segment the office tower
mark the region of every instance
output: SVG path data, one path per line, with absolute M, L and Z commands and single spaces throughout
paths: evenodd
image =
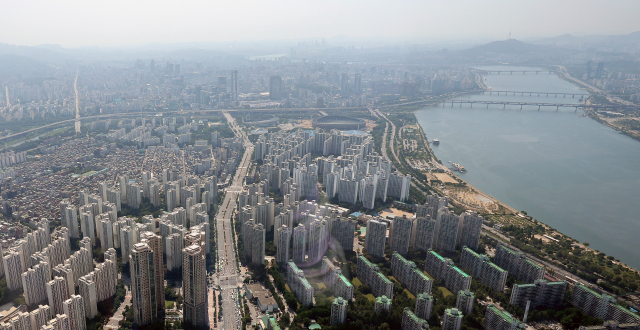
M 51 272 L 50 263 L 41 260 L 38 264 L 29 269 L 21 275 L 22 285 L 25 300 L 27 305 L 34 305 L 47 299 L 46 285 L 51 279 Z
M 377 265 L 373 264 L 362 255 L 358 255 L 356 273 L 363 284 L 367 284 L 371 288 L 373 296 L 380 296 L 384 295 L 391 299 L 393 298 L 393 290 L 394 284 L 390 281 L 388 277 L 381 273 Z
M 436 221 L 436 247 L 441 250 L 449 252 L 454 252 L 455 250 L 457 240 L 460 218 L 457 216 L 446 207 L 439 209 Z
M 404 202 L 408 201 L 410 187 L 411 177 L 410 175 L 404 175 L 399 172 L 394 172 L 389 175 L 389 179 L 387 191 L 387 195 L 394 198 L 399 201 Z
M 420 318 L 427 320 L 430 318 L 432 311 L 434 301 L 432 296 L 426 292 L 417 295 L 416 297 L 415 314 Z
M 29 313 L 31 324 L 31 329 L 40 329 L 44 324 L 45 326 L 52 317 L 51 310 L 50 306 L 46 305 L 39 305 L 39 307 Z
M 52 308 L 52 313 L 57 314 L 64 313 L 63 308 L 63 302 L 69 298 L 69 292 L 66 280 L 61 277 L 56 277 L 52 280 L 46 284 L 46 290 L 50 307 Z
M 456 305 L 456 309 L 457 309 L 464 314 L 471 314 L 473 310 L 473 306 L 475 298 L 475 297 L 474 293 L 467 290 L 462 290 L 458 292 L 457 296 Z
M 84 313 L 87 318 L 91 319 L 98 314 L 97 304 L 98 300 L 98 290 L 97 285 L 93 278 L 92 274 L 90 273 L 79 278 L 78 282 L 79 294 L 81 296 L 84 303 Z
M 303 271 L 299 269 L 293 261 L 287 262 L 287 281 L 292 291 L 302 306 L 308 307 L 313 305 L 313 298 L 314 290 L 305 277 Z
M 19 289 L 22 285 L 21 276 L 22 272 L 22 262 L 20 254 L 18 252 L 10 250 L 7 254 L 3 256 L 3 261 L 4 271 L 6 279 L 8 289 L 13 291 Z
M 342 75 L 341 86 L 341 94 L 344 95 L 348 95 L 348 82 L 349 78 L 347 73 L 343 73 Z
M 326 232 L 328 228 L 325 220 L 316 220 L 310 224 L 309 228 L 308 245 L 308 250 L 307 254 L 310 262 L 314 263 L 320 261 L 325 252 L 327 248 Z
M 477 250 L 480 238 L 481 230 L 482 228 L 483 218 L 475 212 L 470 211 L 466 211 L 460 215 L 461 230 L 459 230 L 460 236 L 459 242 L 460 246 L 466 246 L 473 250 Z
M 297 263 L 303 263 L 307 260 L 305 258 L 306 256 L 306 238 L 307 230 L 303 224 L 299 224 L 293 231 L 293 261 Z
M 406 217 L 404 214 L 401 218 L 397 217 L 392 221 L 389 240 L 389 244 L 392 251 L 396 251 L 402 255 L 408 253 L 411 235 L 411 231 L 413 224 L 411 220 Z
M 498 309 L 498 307 L 492 304 L 489 304 L 486 309 L 485 318 L 483 324 L 483 328 L 489 330 L 518 330 L 526 328 L 524 324 L 519 321 L 509 313 L 503 310 Z
M 282 78 L 279 76 L 271 76 L 270 78 L 269 91 L 269 98 L 272 100 L 277 100 L 281 99 L 284 95 L 283 96 L 283 91 Z
M 401 328 L 403 330 L 429 330 L 429 325 L 427 321 L 417 316 L 407 307 L 405 307 L 403 313 Z
M 544 278 L 545 272 L 545 268 L 528 259 L 526 255 L 520 252 L 515 251 L 501 244 L 500 243 L 496 249 L 494 258 L 495 264 L 511 273 L 517 280 L 527 283 L 532 283 L 536 280 Z
M 336 326 L 342 324 L 346 321 L 347 312 L 347 308 L 348 304 L 346 300 L 341 297 L 335 297 L 331 305 L 331 311 L 330 326 Z
M 354 179 L 340 179 L 338 189 L 338 194 L 339 202 L 341 203 L 356 204 L 357 200 L 358 186 L 358 182 Z
M 428 214 L 424 217 L 419 217 L 414 220 L 413 221 L 411 240 L 410 246 L 415 250 L 421 250 L 426 252 L 433 247 L 434 238 L 436 221 L 431 219 L 431 218 Z
M 135 325 L 145 325 L 154 322 L 157 318 L 155 290 L 154 261 L 153 251 L 147 243 L 135 243 L 131 249 L 130 260 L 132 302 L 134 321 Z
M 63 302 L 63 306 L 64 314 L 68 316 L 70 322 L 71 330 L 86 330 L 86 324 L 84 303 L 82 297 L 78 295 L 72 295 L 69 299 Z
M 153 253 L 153 264 L 154 268 L 153 272 L 154 276 L 154 282 L 156 304 L 155 308 L 159 317 L 164 315 L 165 302 L 164 289 L 164 274 L 163 251 L 162 237 L 155 234 L 149 231 L 140 234 L 140 242 L 145 243 L 150 247 Z
M 266 232 L 262 224 L 258 224 L 253 227 L 252 244 L 252 263 L 256 265 L 260 265 L 264 264 L 265 256 L 265 236 Z
M 489 261 L 489 257 L 485 255 L 480 255 L 466 246 L 461 249 L 460 267 L 470 272 L 472 276 L 476 277 L 478 281 L 488 286 L 494 290 L 499 292 L 503 292 L 506 284 L 508 273 L 498 266 Z
M 548 309 L 558 308 L 562 305 L 568 285 L 566 281 L 556 282 L 549 282 L 543 279 L 535 281 L 533 284 L 514 284 L 510 299 L 510 304 L 518 306 L 524 309 L 529 301 L 530 303 L 530 308 L 536 308 L 542 306 Z
M 184 303 L 183 311 L 185 326 L 198 327 L 203 327 L 207 325 L 208 314 L 207 309 L 207 292 L 206 269 L 206 261 L 199 245 L 192 245 L 183 249 L 183 285 Z
M 234 101 L 238 101 L 238 91 L 239 93 L 238 84 L 238 70 L 232 70 L 231 75 L 231 100 Z
M 455 308 L 451 308 L 445 310 L 443 317 L 442 325 L 441 330 L 461 330 L 463 316 L 462 312 Z
M 375 220 L 369 220 L 367 223 L 366 232 L 365 243 L 364 247 L 369 255 L 380 257 L 384 257 L 385 246 L 387 229 L 387 224 L 383 222 Z
M 379 314 L 380 313 L 384 310 L 388 313 L 392 312 L 391 311 L 392 301 L 384 295 L 381 296 L 376 298 L 375 305 L 375 312 Z
M 289 253 L 291 234 L 291 230 L 288 226 L 284 225 L 277 229 L 278 238 L 277 251 L 276 261 L 280 264 L 285 265 L 289 260 Z
M 354 84 L 354 90 L 355 94 L 361 94 L 362 92 L 362 88 L 361 75 L 360 73 L 356 73 L 355 75 Z
M 331 236 L 333 243 L 338 245 L 344 251 L 353 251 L 353 245 L 356 227 L 356 221 L 347 217 L 343 218 L 341 217 L 337 217 L 331 220 Z
M 391 261 L 391 268 L 393 276 L 401 283 L 403 283 L 412 294 L 416 295 L 422 293 L 431 293 L 433 281 L 428 277 L 418 268 L 414 262 L 407 260 L 398 253 L 394 251 Z
M 140 186 L 135 183 L 128 183 L 126 186 L 127 195 L 126 196 L 127 205 L 131 208 L 138 209 L 140 205 L 141 201 L 141 191 Z

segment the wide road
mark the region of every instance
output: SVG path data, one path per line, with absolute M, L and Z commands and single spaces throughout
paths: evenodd
M 237 170 L 231 185 L 227 188 L 226 193 L 215 219 L 217 231 L 217 240 L 218 260 L 221 265 L 217 273 L 217 282 L 222 291 L 222 297 L 223 321 L 218 324 L 218 328 L 225 329 L 239 329 L 241 324 L 237 302 L 237 295 L 235 290 L 240 286 L 241 282 L 238 277 L 237 261 L 232 229 L 233 224 L 232 219 L 232 215 L 236 208 L 236 202 L 238 193 L 242 191 L 243 182 L 249 167 L 254 148 L 246 135 L 240 128 L 233 117 L 226 112 L 223 112 L 232 129 L 236 135 L 244 140 L 245 152 Z M 213 320 L 209 323 L 213 326 Z

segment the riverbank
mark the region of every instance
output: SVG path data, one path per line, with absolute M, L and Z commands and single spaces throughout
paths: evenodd
M 462 201 L 454 211 L 464 210 L 468 206 L 483 206 L 473 200 L 478 196 L 488 195 L 497 205 L 504 205 L 503 212 L 481 210 L 488 226 L 503 225 L 498 231 L 507 236 L 525 252 L 544 260 L 592 285 L 597 285 L 616 295 L 635 291 L 640 285 L 640 277 L 636 269 L 640 260 L 631 246 L 640 232 L 640 227 L 635 217 L 638 207 L 633 198 L 640 193 L 635 185 L 629 183 L 640 179 L 632 164 L 640 161 L 640 157 L 634 152 L 636 143 L 602 125 L 570 111 L 521 111 L 516 108 L 444 108 L 440 105 L 413 112 L 413 122 L 417 120 L 421 131 L 431 140 L 436 137 L 441 141 L 439 146 L 428 145 L 423 152 L 443 161 L 430 168 L 445 172 L 441 167 L 448 160 L 459 163 L 469 171 L 465 174 L 447 170 L 448 182 L 430 182 L 433 190 L 449 196 L 457 202 Z M 547 92 L 580 93 L 579 89 L 554 75 L 534 76 L 496 75 L 487 77 L 487 85 L 502 90 L 506 89 Z M 513 96 L 484 96 L 468 95 L 462 99 L 522 102 L 545 102 L 545 97 Z

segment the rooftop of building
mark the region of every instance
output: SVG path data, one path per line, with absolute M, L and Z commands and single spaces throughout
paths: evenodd
M 485 262 L 485 265 L 493 268 L 499 271 L 500 272 L 506 272 L 506 271 L 497 265 L 491 262 Z
M 492 304 L 487 305 L 487 309 L 492 311 L 504 320 L 508 322 L 516 321 L 515 320 L 511 314 L 505 311 L 500 309 L 496 306 Z
M 451 268 L 458 272 L 460 274 L 465 277 L 469 277 L 470 276 L 463 271 L 457 267 L 455 266 L 451 266 Z
M 429 250 L 429 252 L 427 252 L 435 256 L 441 260 L 442 261 L 444 261 L 444 258 L 436 252 L 432 250 Z
M 341 281 L 348 287 L 354 286 L 349 282 L 349 281 L 343 274 L 339 274 L 339 276 L 338 276 Z

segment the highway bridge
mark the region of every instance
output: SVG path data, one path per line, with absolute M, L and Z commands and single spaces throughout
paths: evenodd
M 442 103 L 443 107 L 447 104 L 451 104 L 451 108 L 455 104 L 459 104 L 459 108 L 464 104 L 469 104 L 472 108 L 474 104 L 485 105 L 487 109 L 491 105 L 503 105 L 503 108 L 506 108 L 506 105 L 511 105 L 520 106 L 520 109 L 523 109 L 523 106 L 537 106 L 539 111 L 543 107 L 555 107 L 557 111 L 560 107 L 567 108 L 573 108 L 576 110 L 580 108 L 590 108 L 600 110 L 627 109 L 638 109 L 638 107 L 621 105 L 590 105 L 571 103 L 554 103 L 532 102 L 520 102 L 498 101 L 485 101 L 463 100 L 450 100 Z
M 481 70 L 477 69 L 475 71 L 481 74 L 500 74 L 504 73 L 513 74 L 513 73 L 520 74 L 530 74 L 528 73 L 534 74 L 545 73 L 552 74 L 556 71 L 544 70 Z
M 588 96 L 591 94 L 585 93 L 574 93 L 552 92 L 546 92 L 524 91 L 507 91 L 489 90 L 478 92 L 484 95 L 485 94 L 493 95 L 494 94 L 499 95 L 504 94 L 504 95 L 537 96 L 548 96 L 550 95 L 556 97 L 560 96 L 564 97 L 571 96 L 573 99 L 577 96 Z

